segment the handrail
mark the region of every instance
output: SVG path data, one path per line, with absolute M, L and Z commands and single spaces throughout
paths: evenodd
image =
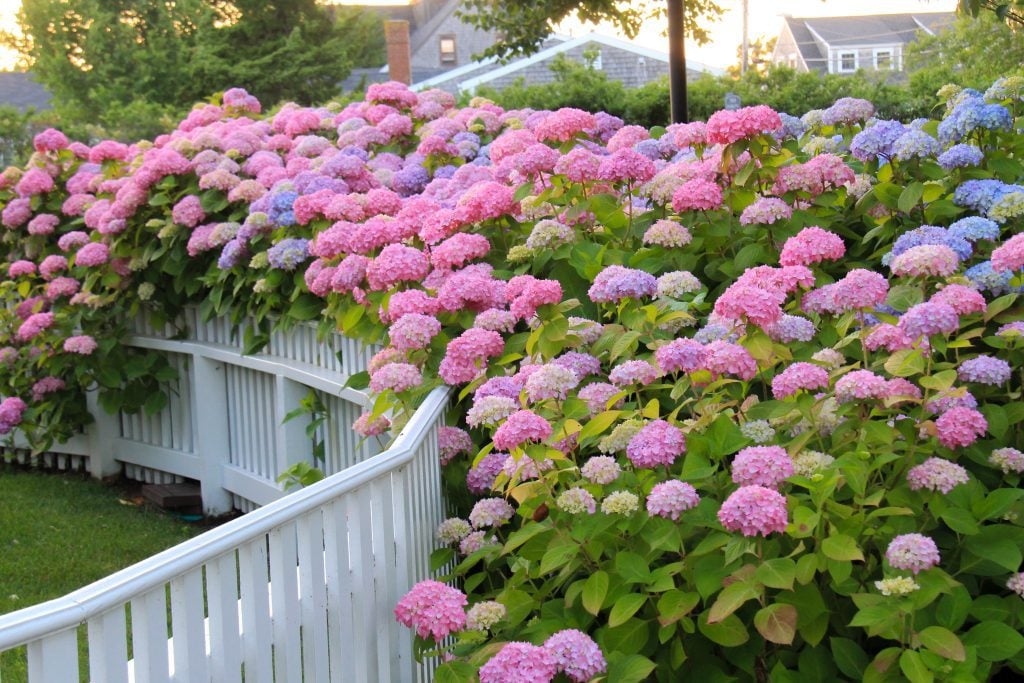
M 425 398 L 389 449 L 323 480 L 109 576 L 59 598 L 4 615 L 0 615 L 0 652 L 54 633 L 76 627 L 93 617 L 124 604 L 133 597 L 157 588 L 184 572 L 208 562 L 270 531 L 410 462 L 435 421 L 447 404 L 450 390 L 446 387 L 437 387 Z

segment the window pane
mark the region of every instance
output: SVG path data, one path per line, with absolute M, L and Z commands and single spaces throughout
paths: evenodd
M 855 62 L 856 57 L 855 53 L 843 53 L 840 55 L 841 63 L 841 70 L 846 71 L 852 71 L 856 69 Z
M 876 54 L 876 64 L 878 69 L 890 69 L 892 66 L 892 56 L 890 52 L 880 52 Z

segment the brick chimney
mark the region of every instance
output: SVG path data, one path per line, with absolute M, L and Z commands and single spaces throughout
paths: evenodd
M 397 81 L 408 85 L 412 83 L 410 42 L 409 33 L 409 22 L 405 20 L 386 20 L 384 24 L 389 72 L 389 80 Z

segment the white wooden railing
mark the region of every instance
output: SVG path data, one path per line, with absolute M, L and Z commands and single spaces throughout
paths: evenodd
M 443 388 L 431 392 L 389 449 L 310 486 L 66 596 L 0 617 L 0 655 L 26 658 L 29 683 L 214 682 L 359 682 L 428 680 L 431 672 L 412 661 L 411 631 L 397 625 L 391 612 L 398 598 L 418 580 L 427 578 L 436 525 L 443 519 L 437 434 L 449 396 Z M 192 371 L 192 397 L 202 400 L 195 387 L 210 375 L 228 383 L 220 363 L 262 372 L 277 362 L 266 357 L 242 363 L 220 356 L 217 345 L 199 340 L 185 350 L 206 365 Z M 87 638 L 87 656 L 79 657 L 79 636 Z M 264 356 L 274 356 L 273 345 Z
M 244 324 L 235 327 L 227 319 L 201 320 L 195 309 L 189 309 L 173 324 L 154 326 L 145 315 L 135 319 L 128 345 L 162 352 L 178 373 L 178 379 L 164 384 L 169 400 L 165 408 L 152 416 L 141 413 L 109 415 L 99 406 L 95 392 L 88 393 L 89 408 L 97 421 L 81 436 L 54 447 L 49 457 L 58 465 L 77 464 L 97 478 L 123 474 L 132 479 L 156 484 L 193 480 L 200 483 L 205 513 L 216 514 L 238 509 L 248 512 L 285 495 L 277 476 L 294 464 L 303 460 L 332 475 L 381 451 L 377 439 L 362 439 L 349 428 L 371 401 L 366 393 L 344 386 L 350 376 L 364 370 L 376 349 L 337 333 L 321 341 L 312 325 L 300 325 L 270 335 L 269 343 L 255 355 L 243 355 Z M 312 441 L 305 432 L 310 416 L 284 421 L 311 389 L 316 392 L 329 418 L 318 430 L 317 440 L 324 444 L 324 461 L 314 462 Z

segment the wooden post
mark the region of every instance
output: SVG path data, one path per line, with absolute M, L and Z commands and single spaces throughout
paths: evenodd
M 668 0 L 669 46 L 669 71 L 671 114 L 672 123 L 684 123 L 688 121 L 687 104 L 687 80 L 685 58 L 685 0 Z
M 390 80 L 400 82 L 408 85 L 412 83 L 410 39 L 409 36 L 409 22 L 404 20 L 389 20 L 384 22 L 385 36 Z
M 232 507 L 231 495 L 223 488 L 223 469 L 229 458 L 230 444 L 228 427 L 229 421 L 226 388 L 226 365 L 198 355 L 193 355 L 192 408 L 195 412 L 193 416 L 195 453 L 200 459 L 200 480 L 204 511 L 208 514 L 220 514 L 230 511 Z
M 87 408 L 96 421 L 88 427 L 87 434 L 89 449 L 89 469 L 92 477 L 99 479 L 120 474 L 122 465 L 114 458 L 114 441 L 120 434 L 120 413 L 111 415 L 98 404 L 98 388 L 86 393 Z

